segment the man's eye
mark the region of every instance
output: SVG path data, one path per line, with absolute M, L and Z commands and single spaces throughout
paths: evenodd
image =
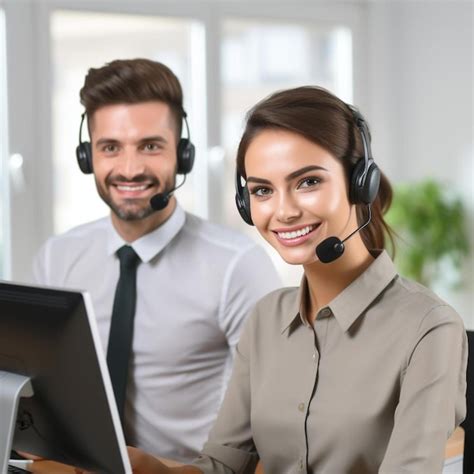
M 161 148 L 158 144 L 154 143 L 148 143 L 144 145 L 143 149 L 146 151 L 153 152 L 157 151 Z
M 118 149 L 119 148 L 115 145 L 106 145 L 103 147 L 103 151 L 107 153 L 115 153 Z
M 298 184 L 298 188 L 307 188 L 315 186 L 321 183 L 321 179 L 320 179 L 316 177 L 307 177 L 309 178 L 305 178 Z
M 271 189 L 264 187 L 255 187 L 257 188 L 250 189 L 250 194 L 252 194 L 261 197 L 267 196 L 271 194 Z

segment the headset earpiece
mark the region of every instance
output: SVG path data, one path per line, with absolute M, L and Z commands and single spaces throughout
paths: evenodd
M 80 127 L 79 134 L 79 144 L 76 148 L 76 156 L 79 167 L 81 171 L 85 174 L 90 174 L 93 172 L 92 157 L 92 151 L 90 142 L 87 141 L 83 142 L 82 139 L 82 127 L 85 119 L 86 113 L 84 112 L 81 117 Z
M 77 146 L 76 151 L 76 155 L 78 164 L 81 170 L 85 174 L 91 174 L 93 171 L 92 165 L 92 161 L 91 144 L 88 142 L 82 142 Z
M 188 174 L 192 170 L 194 162 L 195 154 L 195 148 L 189 138 L 181 138 L 179 141 L 177 151 L 177 174 Z
M 241 180 L 241 176 L 237 170 L 236 175 L 235 187 L 236 191 L 235 200 L 238 211 L 243 220 L 249 225 L 254 225 L 251 217 L 250 204 L 250 197 L 247 186 L 243 186 Z
M 358 204 L 370 205 L 375 199 L 379 190 L 380 178 L 380 171 L 372 157 L 370 133 L 367 123 L 359 111 L 353 107 L 349 106 L 358 129 L 360 133 L 364 149 L 364 157 L 357 162 L 354 167 L 351 176 L 350 189 L 349 191 L 351 203 Z
M 369 160 L 369 166 L 366 174 L 364 178 L 365 161 L 361 159 L 356 163 L 351 176 L 350 199 L 353 204 L 371 204 L 375 199 L 378 192 L 380 180 L 380 170 L 373 160 Z
M 187 119 L 187 115 L 186 111 L 182 108 L 182 117 L 184 121 L 186 129 L 187 134 L 187 138 L 181 138 L 178 143 L 177 152 L 177 173 L 182 175 L 188 174 L 192 170 L 194 162 L 195 154 L 195 148 L 192 142 L 191 143 L 190 131 Z

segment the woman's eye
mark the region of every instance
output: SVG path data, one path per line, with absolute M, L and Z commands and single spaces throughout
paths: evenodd
M 314 177 L 307 177 L 309 178 L 305 178 L 298 184 L 298 188 L 307 188 L 312 187 L 317 185 L 322 181 L 318 178 Z
M 267 196 L 271 194 L 271 189 L 263 187 L 258 187 L 256 188 L 250 189 L 250 194 L 255 195 L 261 197 Z

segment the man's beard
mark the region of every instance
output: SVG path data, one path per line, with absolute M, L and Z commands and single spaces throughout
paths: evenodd
M 105 186 L 103 186 L 96 181 L 96 186 L 98 193 L 101 198 L 118 218 L 125 221 L 132 221 L 144 219 L 156 212 L 151 206 L 148 199 L 146 203 L 140 204 L 140 199 L 125 199 L 120 205 L 113 201 L 110 194 L 107 189 L 111 187 L 114 183 L 122 181 L 129 183 L 141 183 L 146 182 L 158 188 L 160 183 L 158 179 L 153 176 L 142 174 L 131 180 L 123 179 L 119 176 L 113 176 L 106 178 Z M 173 178 L 173 182 L 166 183 L 163 192 L 168 189 L 172 189 L 175 181 L 175 175 Z
M 139 207 L 135 200 L 126 200 L 120 206 L 116 204 L 108 197 L 100 195 L 102 198 L 116 216 L 120 219 L 126 221 L 133 221 L 143 219 L 148 217 L 156 211 L 152 208 L 149 203 L 145 204 Z M 131 209 L 127 203 L 127 202 L 134 205 Z

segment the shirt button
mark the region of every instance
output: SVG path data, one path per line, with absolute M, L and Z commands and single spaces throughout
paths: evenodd
M 304 464 L 302 459 L 300 459 L 298 463 L 299 470 L 302 471 L 304 467 Z
M 304 403 L 300 403 L 298 406 L 298 410 L 302 412 L 304 411 L 305 405 Z
M 326 317 L 330 315 L 331 314 L 331 310 L 329 308 L 325 308 L 321 310 L 321 316 Z
M 312 358 L 314 360 L 316 360 L 317 356 L 316 357 L 316 353 L 313 353 Z

